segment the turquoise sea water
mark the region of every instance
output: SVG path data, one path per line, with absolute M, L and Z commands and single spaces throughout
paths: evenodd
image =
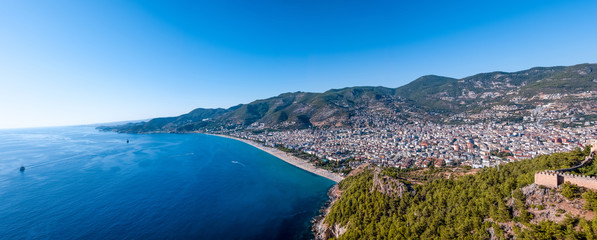
M 326 192 L 334 182 L 299 169 L 242 142 L 224 138 L 199 134 L 165 134 L 135 135 L 100 132 L 91 127 L 64 127 L 18 130 L 0 130 L 0 239 L 299 239 L 310 238 L 310 220 L 326 200 Z M 22 163 L 27 168 L 22 174 L 18 169 Z

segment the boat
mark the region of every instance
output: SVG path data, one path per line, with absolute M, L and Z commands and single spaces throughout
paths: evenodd
M 21 166 L 19 170 L 21 171 L 19 172 L 24 172 L 25 171 L 25 167 L 23 166 Z

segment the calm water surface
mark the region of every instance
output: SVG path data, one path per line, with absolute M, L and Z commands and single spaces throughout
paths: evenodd
M 0 130 L 0 239 L 299 239 L 310 238 L 310 221 L 327 198 L 326 194 L 333 182 L 292 166 L 264 152 L 238 141 L 200 134 L 167 134 L 135 135 L 100 132 L 91 127 L 65 127 L 16 130 Z M 22 164 L 27 168 L 22 174 L 18 169 Z

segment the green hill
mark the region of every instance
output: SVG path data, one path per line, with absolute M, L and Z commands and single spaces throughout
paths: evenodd
M 501 165 L 499 169 L 495 168 L 486 168 L 475 174 L 453 177 L 448 179 L 444 173 L 454 169 L 433 169 L 415 172 L 411 170 L 401 172 L 395 169 L 388 169 L 382 172 L 405 183 L 408 190 L 400 196 L 384 194 L 375 187 L 375 178 L 381 178 L 371 168 L 367 169 L 358 174 L 349 177 L 339 183 L 339 189 L 343 192 L 341 196 L 332 206 L 324 221 L 327 225 L 345 229 L 338 239 L 509 239 L 515 235 L 517 239 L 596 239 L 597 229 L 597 217 L 591 221 L 570 217 L 561 222 L 541 221 L 536 224 L 531 222 L 534 216 L 526 209 L 538 207 L 527 204 L 521 188 L 533 183 L 533 175 L 537 170 L 552 169 L 572 166 L 580 162 L 591 151 L 588 147 L 583 150 L 579 149 L 568 153 L 557 153 L 547 156 L 540 156 L 534 159 Z M 588 190 L 583 196 L 587 209 L 597 210 L 597 193 Z M 416 174 L 423 184 L 412 184 L 405 179 L 412 179 Z
M 372 118 L 382 118 L 401 119 L 395 121 L 437 121 L 455 114 L 466 112 L 479 112 L 497 105 L 515 105 L 521 108 L 532 108 L 539 102 L 553 101 L 538 97 L 547 94 L 572 94 L 558 101 L 577 101 L 575 94 L 591 91 L 597 91 L 597 64 L 582 64 L 568 67 L 538 67 L 513 73 L 501 72 L 483 73 L 460 79 L 430 75 L 421 77 L 399 88 L 375 87 L 352 87 L 340 89 L 334 89 L 321 93 L 296 92 L 292 93 L 285 93 L 275 97 L 255 101 L 226 109 L 197 109 L 177 117 L 158 118 L 145 122 L 114 127 L 103 127 L 99 129 L 123 132 L 145 133 L 150 132 L 185 132 L 210 129 L 217 130 L 222 128 L 233 129 L 297 129 L 311 127 L 349 126 L 368 121 Z M 590 100 L 595 101 L 597 97 L 593 96 Z

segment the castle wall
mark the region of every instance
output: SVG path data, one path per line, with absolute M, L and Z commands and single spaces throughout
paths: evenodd
M 569 182 L 572 184 L 594 190 L 597 190 L 597 179 L 594 177 L 576 176 L 567 174 L 563 174 L 564 182 Z
M 557 173 L 549 172 L 536 172 L 535 175 L 535 182 L 536 184 L 550 187 L 558 187 L 560 183 L 560 181 L 558 181 L 558 177 L 559 177 Z
M 572 184 L 594 190 L 597 190 L 597 177 L 592 177 L 582 176 L 565 173 L 567 171 L 571 171 L 579 168 L 591 163 L 594 159 L 597 154 L 597 141 L 592 144 L 591 152 L 590 155 L 585 158 L 579 165 L 569 168 L 556 170 L 537 172 L 535 174 L 535 183 L 539 185 L 550 187 L 557 187 L 561 184 L 565 182 L 569 182 Z
M 592 162 L 594 158 L 595 152 L 591 152 L 589 156 L 585 157 L 585 161 L 584 159 L 579 165 L 569 168 L 555 170 L 558 172 L 563 172 L 572 171 L 585 166 L 588 164 L 592 163 Z M 592 150 L 594 149 L 593 147 Z
M 569 182 L 572 184 L 594 190 L 597 190 L 597 177 L 590 177 L 575 175 L 564 173 L 560 173 L 553 171 L 545 171 L 543 172 L 539 172 L 535 173 L 535 182 L 536 184 L 554 188 L 560 185 L 565 182 Z

